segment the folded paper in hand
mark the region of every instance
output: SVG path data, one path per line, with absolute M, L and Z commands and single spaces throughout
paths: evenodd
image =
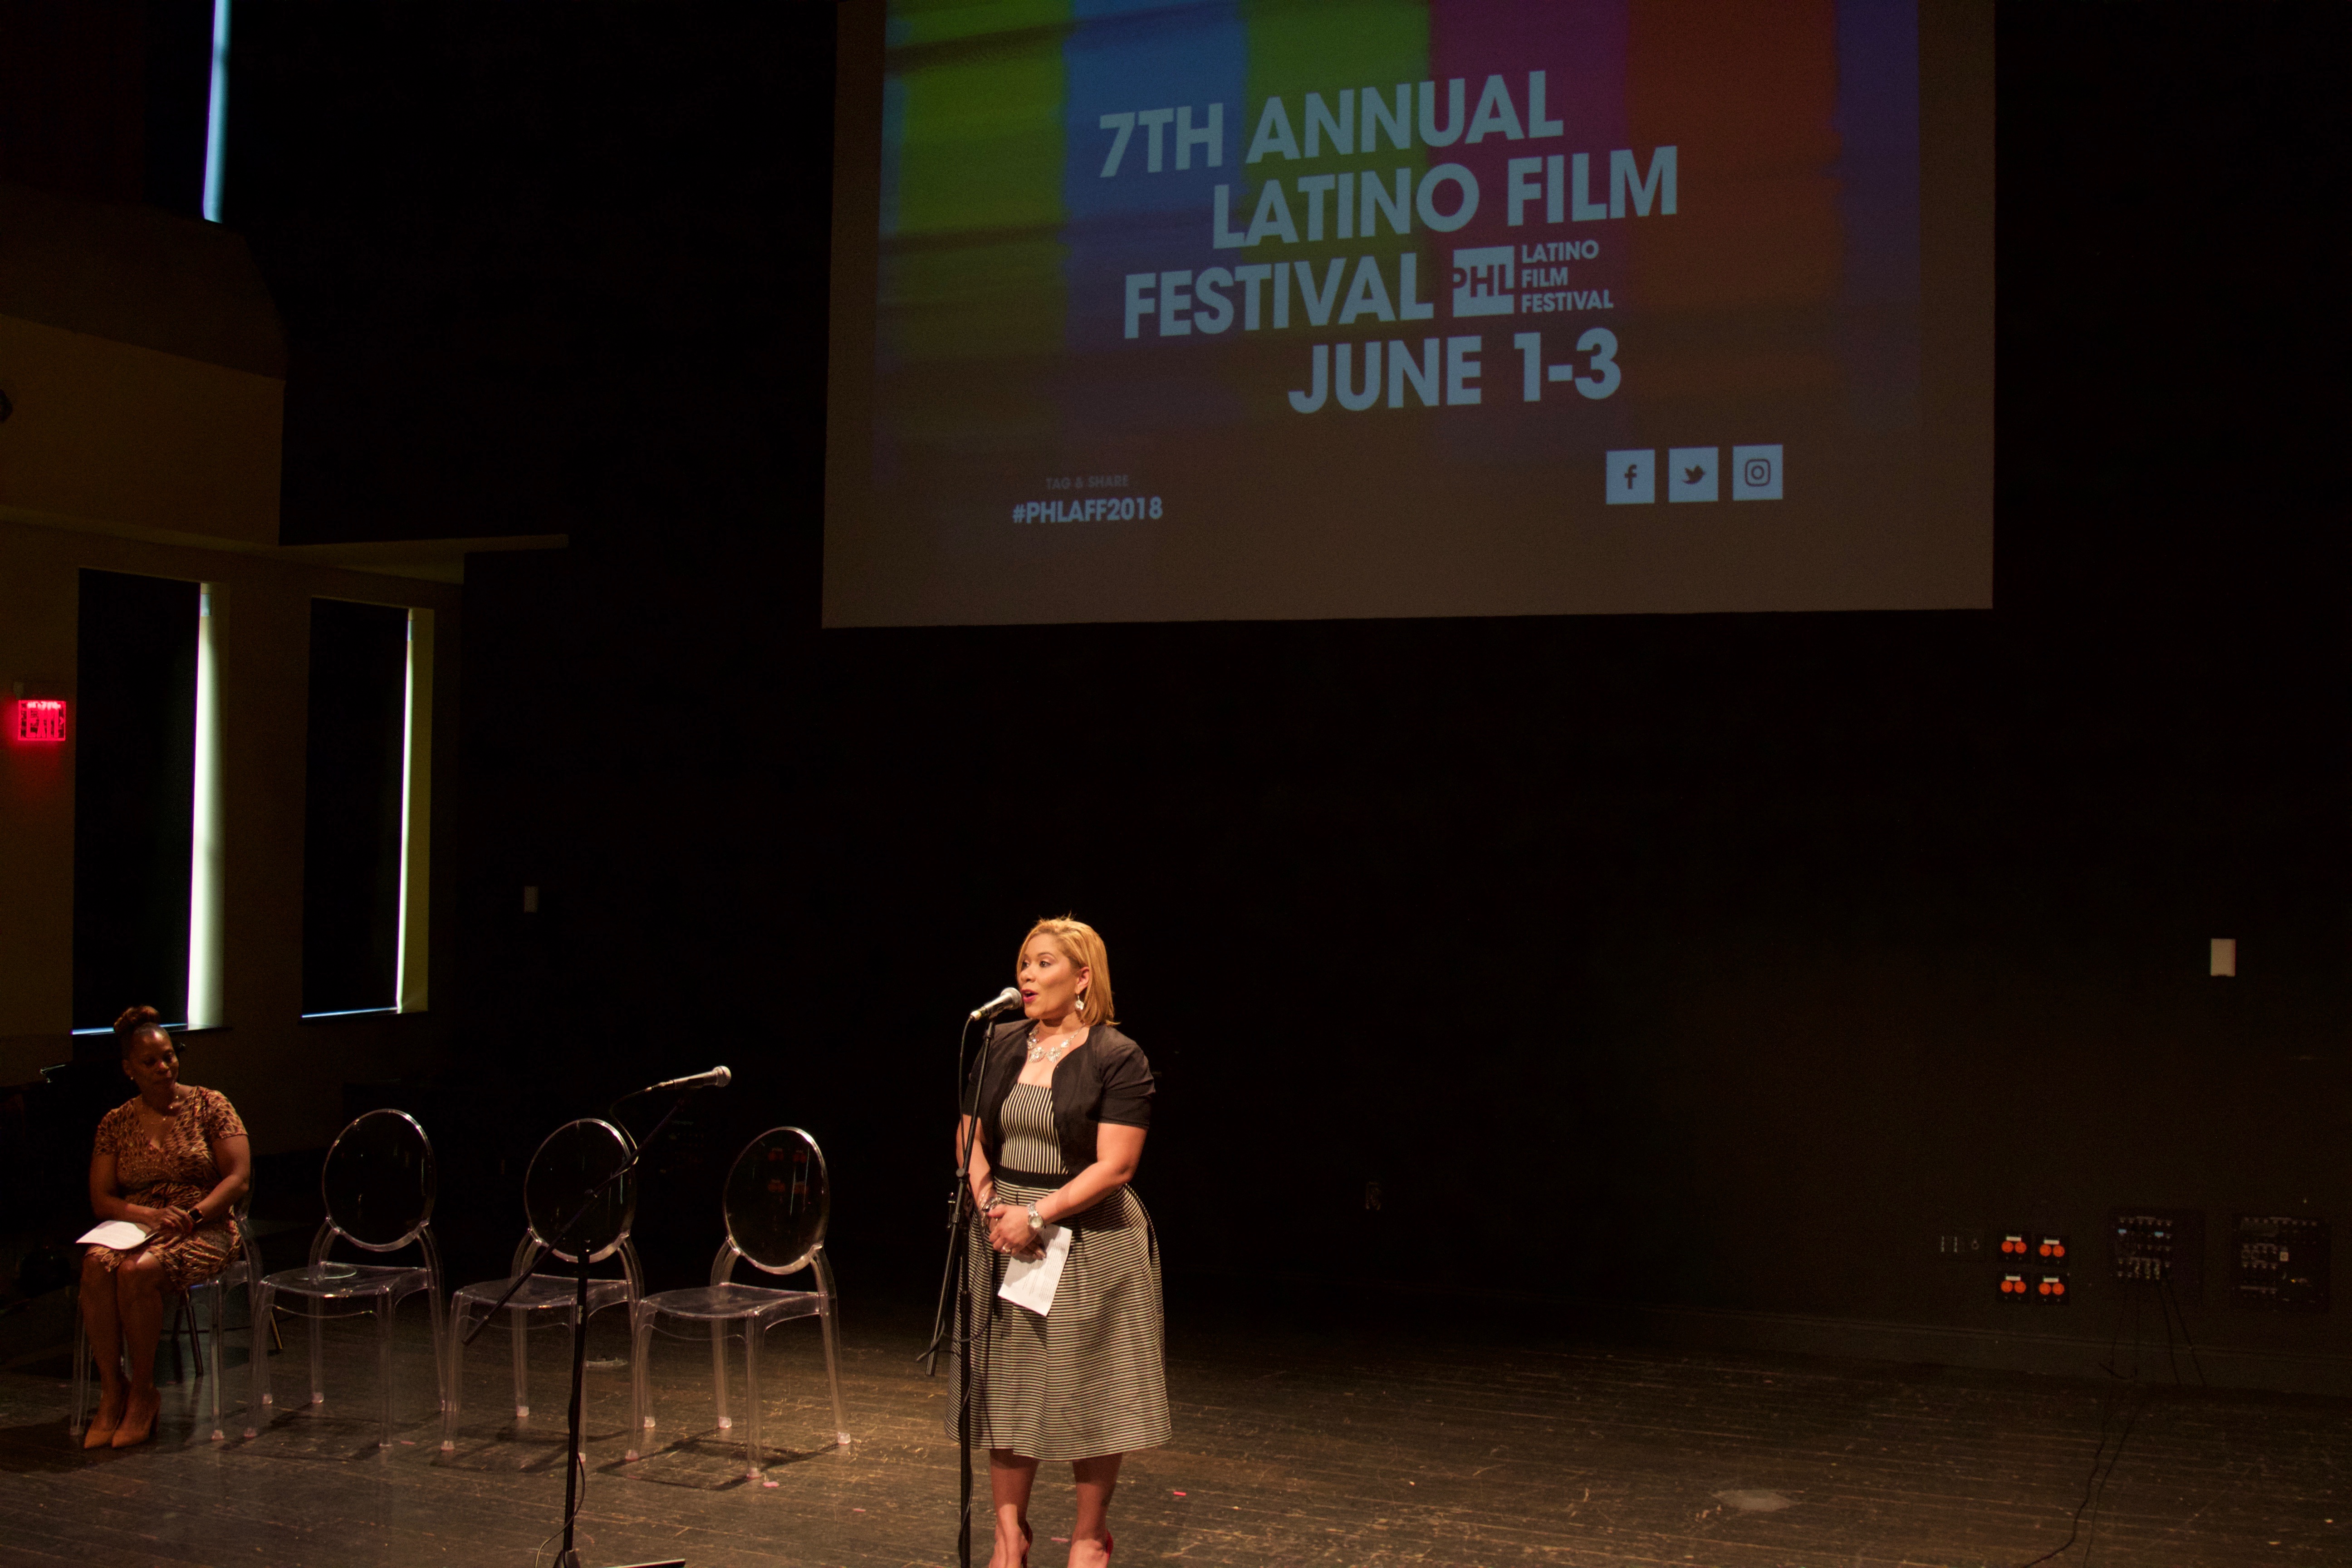
M 1047 1225 L 1041 1233 L 1046 1240 L 1041 1258 L 1011 1258 L 998 1292 L 999 1297 L 1043 1316 L 1047 1315 L 1071 1246 L 1072 1233 L 1068 1227 Z
M 77 1240 L 82 1243 L 92 1243 L 120 1251 L 134 1250 L 144 1245 L 152 1233 L 146 1227 L 131 1221 L 118 1220 L 100 1224 Z

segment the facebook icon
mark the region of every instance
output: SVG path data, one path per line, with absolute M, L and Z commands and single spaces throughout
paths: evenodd
M 1655 502 L 1655 449 L 1610 450 L 1605 458 L 1606 500 L 1609 504 L 1651 504 Z

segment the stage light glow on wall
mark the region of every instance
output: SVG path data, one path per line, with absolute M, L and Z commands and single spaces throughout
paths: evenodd
M 15 738 L 22 743 L 62 744 L 67 737 L 68 704 L 64 700 L 20 699 L 16 701 Z
M 226 1024 L 226 854 L 225 772 L 226 752 L 222 696 L 222 665 L 226 584 L 200 584 L 194 736 L 188 975 L 186 1016 L 190 1027 L 211 1028 Z
M 833 445 L 828 468 L 824 616 L 828 625 L 1721 610 L 1985 606 L 1990 603 L 1990 27 L 1966 0 L 1343 0 L 1307 6 L 1117 0 L 855 0 L 844 9 Z

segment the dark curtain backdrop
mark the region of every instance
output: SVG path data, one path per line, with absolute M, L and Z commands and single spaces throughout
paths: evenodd
M 231 211 L 269 268 L 294 343 L 286 483 L 289 539 L 562 530 L 569 552 L 472 562 L 457 800 L 467 967 L 439 993 L 469 1043 L 442 1095 L 520 1108 L 464 1138 L 514 1145 L 640 1081 L 728 1060 L 740 1073 L 646 1191 L 683 1277 L 709 1255 L 718 1170 L 741 1136 L 780 1121 L 811 1128 L 835 1162 L 845 1279 L 919 1279 L 932 1264 L 957 1018 L 1003 983 L 1027 921 L 1073 909 L 1108 933 L 1129 1026 L 1162 1071 L 1161 1115 L 1141 1176 L 1179 1285 L 1262 1262 L 1372 1279 L 1470 1268 L 1480 1282 L 1603 1298 L 2000 1323 L 1989 1278 L 1937 1262 L 1945 1226 L 2062 1227 L 2088 1241 L 2114 1203 L 2352 1215 L 2345 1170 L 2346 801 L 2342 12 L 2268 6 L 2006 5 L 2000 14 L 1998 609 L 1987 614 L 1123 626 L 816 634 L 832 16 L 826 7 L 345 8 L 244 5 Z M 2218 1334 L 2343 1350 L 2330 1326 L 2231 1318 Z M 2240 979 L 2205 976 L 2211 937 L 2241 941 Z

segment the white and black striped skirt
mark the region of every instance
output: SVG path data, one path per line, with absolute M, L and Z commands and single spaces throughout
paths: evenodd
M 1149 1214 L 1131 1188 L 1122 1187 L 1081 1213 L 1056 1221 L 1073 1230 L 1072 1244 L 1048 1313 L 1041 1316 L 996 1296 L 1007 1259 L 990 1247 L 983 1226 L 971 1226 L 969 1265 L 978 1331 L 971 1342 L 973 1445 L 1054 1462 L 1098 1457 L 1160 1446 L 1171 1434 L 1164 1370 L 1160 1258 Z M 999 1169 L 994 1174 L 998 1200 L 1025 1205 L 1057 1189 L 1066 1179 Z

